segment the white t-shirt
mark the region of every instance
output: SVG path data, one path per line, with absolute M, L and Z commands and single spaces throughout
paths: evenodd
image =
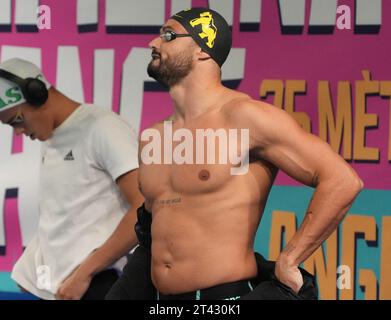
M 39 224 L 37 233 L 13 268 L 12 277 L 17 283 L 30 292 L 43 299 L 53 299 L 61 283 L 93 250 L 101 246 L 111 235 L 129 208 L 127 201 L 122 197 L 115 180 L 123 174 L 138 168 L 138 158 L 137 136 L 131 127 L 114 112 L 91 105 L 81 105 L 55 130 L 52 137 L 42 145 L 42 160 L 40 176 Z

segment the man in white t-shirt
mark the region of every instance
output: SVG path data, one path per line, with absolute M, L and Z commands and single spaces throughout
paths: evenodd
M 37 139 L 43 141 L 40 177 L 39 221 L 38 230 L 13 268 L 12 277 L 23 289 L 43 299 L 103 299 L 107 292 L 118 277 L 117 272 L 121 267 L 121 257 L 125 256 L 137 243 L 134 227 L 136 219 L 136 211 L 143 200 L 138 188 L 137 177 L 138 160 L 137 155 L 137 135 L 128 124 L 112 111 L 72 101 L 49 84 L 39 68 L 29 62 L 19 59 L 11 59 L 0 64 L 0 122 L 12 126 L 17 134 L 24 134 L 33 140 Z

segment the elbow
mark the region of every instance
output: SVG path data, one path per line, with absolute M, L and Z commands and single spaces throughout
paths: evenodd
M 355 183 L 356 187 L 356 194 L 359 194 L 364 188 L 364 182 L 359 178 L 357 178 Z
M 354 170 L 348 170 L 341 174 L 330 181 L 331 183 L 334 187 L 336 191 L 342 195 L 343 194 L 348 197 L 352 199 L 353 199 L 361 192 L 364 187 L 364 183 L 362 180 Z
M 357 194 L 361 191 L 362 191 L 364 187 L 364 183 L 357 173 L 352 169 L 353 173 L 353 175 L 351 179 L 352 180 L 353 190 L 355 190 Z
M 364 183 L 359 177 L 358 179 L 358 192 L 359 192 L 364 189 Z
M 359 175 L 354 175 L 354 176 L 350 178 L 347 184 L 347 188 L 350 190 L 353 195 L 353 197 L 355 197 L 362 191 L 364 187 L 364 182 L 357 176 Z

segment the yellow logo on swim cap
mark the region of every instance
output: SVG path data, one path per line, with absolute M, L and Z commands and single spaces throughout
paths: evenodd
M 213 17 L 211 12 L 204 12 L 200 14 L 200 18 L 196 18 L 190 21 L 190 25 L 194 28 L 196 26 L 200 24 L 202 25 L 202 32 L 197 35 L 199 35 L 201 39 L 208 38 L 208 40 L 206 44 L 209 48 L 213 48 L 214 46 L 215 40 L 217 36 L 217 27 L 215 26 Z

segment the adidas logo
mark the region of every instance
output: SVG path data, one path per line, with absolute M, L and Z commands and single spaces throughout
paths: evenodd
M 65 156 L 64 160 L 67 161 L 72 161 L 76 159 L 74 158 L 72 150 Z

